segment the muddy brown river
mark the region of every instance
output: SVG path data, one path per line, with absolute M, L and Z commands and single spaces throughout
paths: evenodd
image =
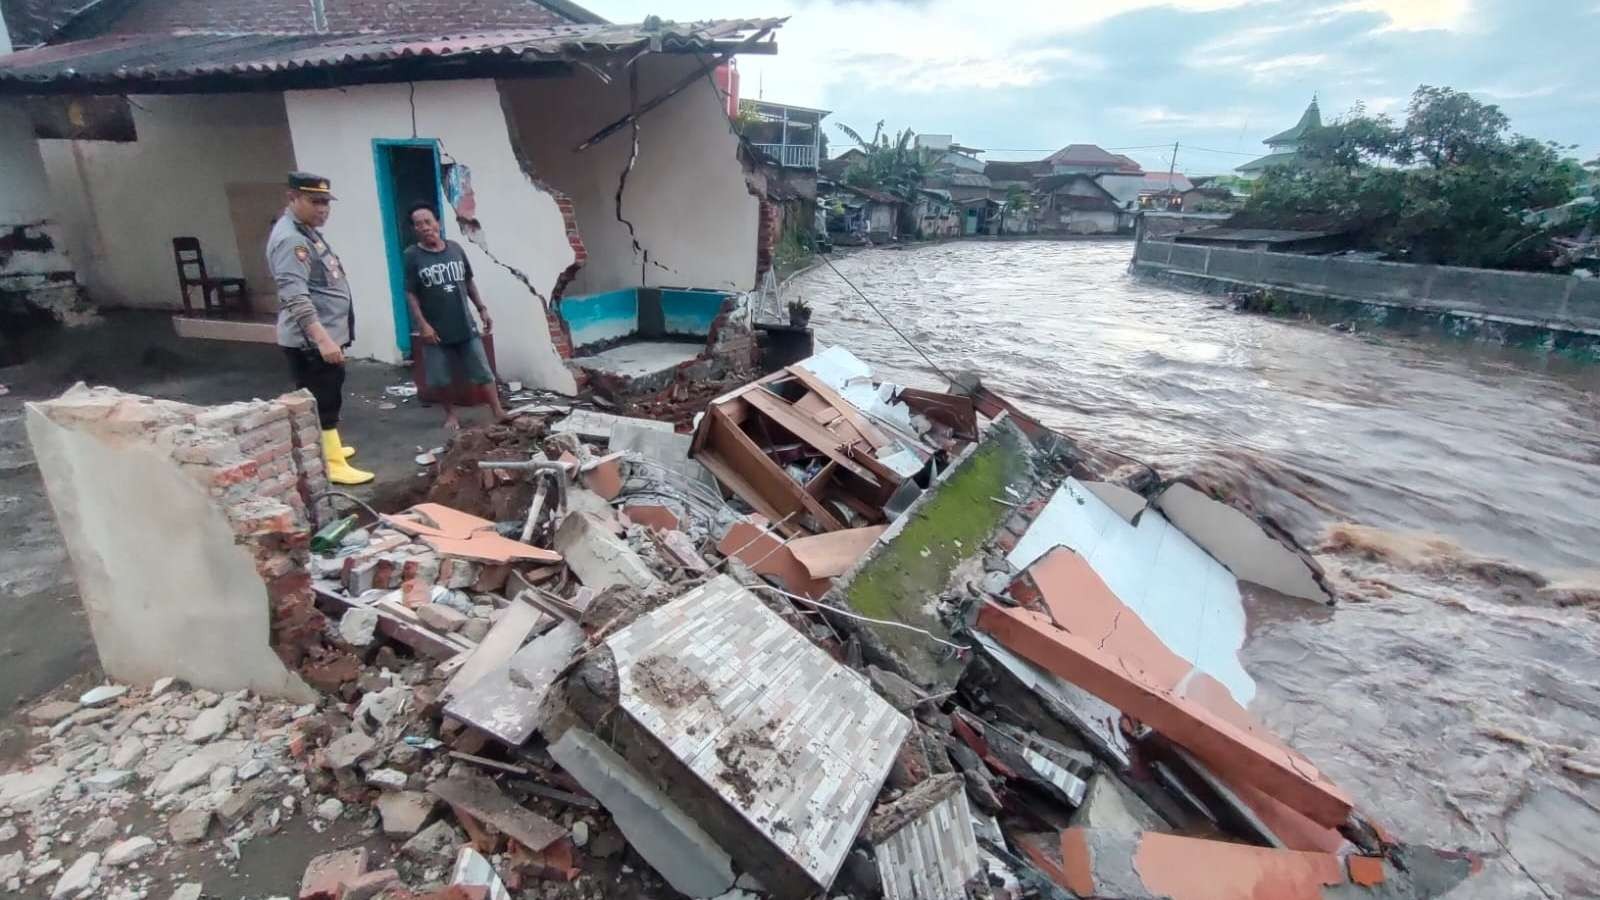
M 971 369 L 1041 419 L 1078 439 L 1145 459 L 1169 477 L 1187 473 L 1245 499 L 1314 549 L 1341 596 L 1332 612 L 1257 600 L 1243 661 L 1259 685 L 1254 711 L 1351 791 L 1365 809 L 1407 839 L 1485 852 L 1485 871 L 1450 895 L 1454 898 L 1600 897 L 1600 376 L 1600 370 L 1518 350 L 1241 314 L 1222 308 L 1216 298 L 1180 292 L 1131 278 L 1128 242 L 961 242 L 902 250 L 869 250 L 835 263 L 945 370 Z M 788 289 L 814 303 L 819 344 L 843 343 L 893 381 L 943 386 L 924 362 L 825 266 L 798 277 Z

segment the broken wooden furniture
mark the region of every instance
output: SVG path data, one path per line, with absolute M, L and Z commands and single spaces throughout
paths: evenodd
M 914 495 L 928 479 L 920 477 L 958 446 L 976 439 L 977 418 L 970 399 L 873 384 L 864 364 L 836 347 L 715 399 L 709 406 L 697 429 L 690 453 L 723 484 L 790 537 L 887 524 L 900 504 L 902 488 Z M 864 408 L 843 394 L 841 385 L 872 401 L 881 410 L 896 410 L 900 421 Z
M 207 268 L 199 239 L 191 236 L 179 236 L 172 239 L 173 253 L 179 281 L 181 298 L 185 312 L 191 316 L 195 312 L 191 297 L 191 289 L 199 289 L 203 315 L 227 316 L 231 308 L 237 317 L 246 317 L 250 311 L 245 279 L 238 277 L 212 277 Z

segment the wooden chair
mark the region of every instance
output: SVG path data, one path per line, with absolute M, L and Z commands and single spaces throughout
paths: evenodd
M 172 238 L 174 257 L 179 279 L 182 302 L 186 313 L 193 315 L 194 309 L 191 299 L 191 288 L 199 288 L 204 315 L 227 315 L 230 305 L 242 317 L 249 312 L 249 304 L 245 279 L 236 277 L 213 278 L 209 276 L 198 237 L 182 236 Z

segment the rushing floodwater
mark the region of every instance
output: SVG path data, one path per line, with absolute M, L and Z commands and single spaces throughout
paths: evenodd
M 1211 299 L 1136 281 L 1126 273 L 1131 243 L 965 243 L 851 255 L 835 263 L 946 371 L 971 370 L 1046 422 L 1086 443 L 1113 448 L 1153 463 L 1166 475 L 1193 474 L 1276 518 L 1317 554 L 1342 598 L 1332 613 L 1256 603 L 1244 663 L 1260 684 L 1254 711 L 1353 792 L 1364 807 L 1409 839 L 1493 853 L 1485 871 L 1451 897 L 1536 898 L 1540 890 L 1500 848 L 1501 841 L 1552 896 L 1600 897 L 1600 576 L 1600 398 L 1600 373 L 1477 345 L 1344 333 L 1319 325 L 1234 313 Z M 789 289 L 815 304 L 819 343 L 845 344 L 892 381 L 939 385 L 936 376 L 826 266 L 799 277 Z

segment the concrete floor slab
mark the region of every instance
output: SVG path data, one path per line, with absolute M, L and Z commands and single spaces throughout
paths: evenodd
M 664 372 L 693 359 L 704 349 L 704 345 L 679 342 L 645 342 L 626 343 L 594 355 L 574 359 L 573 363 L 587 369 L 632 379 Z

